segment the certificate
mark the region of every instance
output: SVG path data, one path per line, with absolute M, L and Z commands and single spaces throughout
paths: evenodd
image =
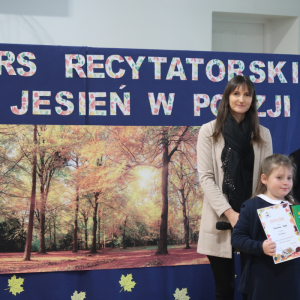
M 267 239 L 276 243 L 276 253 L 273 257 L 275 265 L 276 264 L 300 257 L 300 237 L 298 229 L 289 206 L 287 203 L 284 203 L 260 209 L 257 210 L 259 218 L 261 222 L 267 237 Z

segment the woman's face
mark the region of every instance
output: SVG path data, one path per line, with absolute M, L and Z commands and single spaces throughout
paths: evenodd
M 236 119 L 238 123 L 242 121 L 244 119 L 245 115 L 245 114 L 249 109 L 251 105 L 252 101 L 252 96 L 248 89 L 247 85 L 243 84 L 245 85 L 238 86 L 234 91 L 233 90 L 229 96 L 230 114 Z

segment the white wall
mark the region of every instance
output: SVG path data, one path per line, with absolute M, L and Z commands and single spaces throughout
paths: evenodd
M 46 1 L 38 0 L 12 0 L 8 1 L 1 1 L 0 12 L 0 43 L 6 43 L 85 46 L 124 48 L 167 49 L 180 50 L 203 50 L 210 51 L 212 47 L 212 12 L 226 12 L 300 17 L 300 0 L 254 0 L 250 1 L 230 0 L 213 0 L 209 2 L 205 0 L 154 0 L 150 1 L 130 0 L 57 0 Z M 299 23 L 296 18 L 294 24 L 278 24 L 278 26 L 290 26 L 289 34 L 283 36 L 286 44 L 295 34 L 299 34 Z M 281 51 L 279 35 L 278 41 L 273 40 L 270 47 L 277 53 Z M 299 54 L 299 46 L 292 50 Z
M 279 53 L 295 54 L 299 53 L 299 18 L 285 18 L 275 18 L 270 20 L 266 22 L 265 26 L 266 30 L 266 51 L 264 52 L 270 53 L 274 53 L 281 54 Z M 295 42 L 295 37 L 298 37 L 298 42 Z

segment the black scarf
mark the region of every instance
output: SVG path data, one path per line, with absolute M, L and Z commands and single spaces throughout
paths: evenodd
M 222 168 L 224 172 L 224 178 L 222 188 L 224 194 L 228 196 L 229 203 L 236 212 L 240 212 L 241 204 L 252 196 L 252 191 L 254 157 L 253 148 L 251 144 L 252 125 L 249 117 L 245 116 L 244 120 L 240 124 L 229 114 L 224 124 L 222 133 L 225 141 L 225 146 L 221 154 Z

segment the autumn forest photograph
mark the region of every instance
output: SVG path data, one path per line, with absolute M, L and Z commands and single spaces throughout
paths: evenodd
M 206 256 L 198 254 L 196 250 L 203 202 L 203 194 L 199 182 L 196 165 L 196 146 L 199 127 L 179 126 L 124 126 L 0 125 L 0 273 L 19 273 L 150 267 L 202 264 L 208 263 Z

